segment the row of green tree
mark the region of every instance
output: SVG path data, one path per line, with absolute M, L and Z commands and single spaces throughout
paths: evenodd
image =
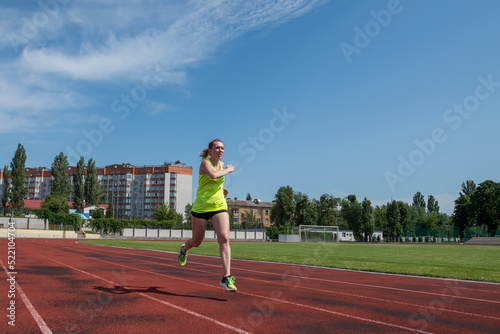
M 25 164 L 27 156 L 24 147 L 19 143 L 13 158 L 9 166 L 5 165 L 3 171 L 3 175 L 4 181 L 1 202 L 4 209 L 9 202 L 15 213 L 19 212 L 24 206 L 24 199 L 28 193 L 28 189 L 25 184 L 26 180 Z M 74 189 L 73 204 L 73 208 L 77 209 L 81 207 L 86 203 L 88 205 L 98 205 L 105 202 L 106 198 L 104 191 L 98 180 L 96 164 L 92 157 L 86 164 L 83 155 L 78 162 L 76 167 L 76 171 L 72 173 Z M 44 205 L 50 207 L 47 203 L 52 201 L 57 203 L 63 200 L 67 202 L 71 193 L 73 192 L 70 177 L 67 172 L 69 165 L 68 157 L 62 152 L 56 155 L 52 163 L 51 168 L 52 178 L 50 182 L 51 190 L 51 195 L 46 198 Z M 110 208 L 111 213 L 114 211 Z
M 105 233 L 121 231 L 123 228 L 130 227 L 144 228 L 149 227 L 161 228 L 182 227 L 183 219 L 182 214 L 178 214 L 175 210 L 168 207 L 164 204 L 157 206 L 154 210 L 155 220 L 142 220 L 138 219 L 132 220 L 119 220 L 114 218 L 111 210 L 104 211 L 101 207 L 93 212 L 92 219 L 88 221 L 88 226 L 94 232 Z M 63 195 L 59 194 L 55 194 L 48 197 L 41 209 L 34 211 L 38 218 L 47 219 L 52 224 L 61 224 L 74 226 L 76 230 L 81 227 L 81 220 L 79 214 L 68 214 L 69 206 Z
M 476 226 L 482 226 L 486 228 L 490 236 L 495 236 L 500 224 L 500 182 L 496 182 L 489 180 L 484 181 L 477 186 L 472 180 L 467 180 L 462 186 L 459 196 L 455 201 L 453 219 L 455 226 L 459 228 L 462 236 L 466 228 Z
M 462 191 L 459 198 L 455 202 L 455 210 L 451 217 L 445 213 L 440 213 L 438 201 L 431 195 L 426 199 L 419 191 L 414 195 L 412 204 L 394 200 L 383 205 L 373 207 L 370 200 L 366 198 L 360 203 L 354 194 L 342 199 L 324 193 L 319 200 L 314 199 L 310 200 L 307 195 L 300 192 L 295 192 L 290 186 L 280 187 L 275 196 L 275 204 L 271 211 L 271 220 L 275 225 L 268 231 L 272 237 L 279 233 L 284 233 L 294 227 L 301 225 L 337 226 L 350 228 L 356 240 L 370 240 L 375 228 L 383 229 L 385 238 L 399 240 L 402 236 L 404 229 L 450 229 L 457 228 L 462 239 L 466 228 L 474 226 L 483 226 L 487 228 L 490 235 L 494 236 L 499 226 L 500 218 L 500 184 L 489 180 L 482 183 L 476 188 L 473 181 L 468 180 L 462 184 Z

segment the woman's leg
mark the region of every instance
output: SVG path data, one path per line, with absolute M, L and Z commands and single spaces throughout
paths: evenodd
M 230 225 L 229 216 L 227 212 L 222 212 L 213 216 L 211 220 L 215 230 L 217 234 L 217 238 L 219 245 L 220 255 L 222 260 L 224 275 L 230 275 L 231 251 L 229 241 L 229 229 Z
M 187 253 L 187 252 L 190 248 L 197 247 L 201 244 L 204 238 L 205 234 L 206 227 L 208 222 L 208 220 L 203 219 L 192 216 L 191 218 L 192 226 L 192 238 L 188 239 L 185 243 L 182 249 L 183 253 Z

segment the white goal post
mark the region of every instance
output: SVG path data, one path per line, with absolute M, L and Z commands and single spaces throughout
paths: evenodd
M 315 242 L 339 242 L 341 237 L 340 232 L 338 226 L 328 226 L 306 225 L 299 225 L 299 234 L 301 238 L 301 241 L 306 242 L 310 241 Z

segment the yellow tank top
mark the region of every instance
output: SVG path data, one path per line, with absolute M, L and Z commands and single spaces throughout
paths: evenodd
M 227 210 L 227 203 L 224 197 L 223 188 L 224 181 L 225 177 L 221 177 L 216 179 L 211 179 L 207 174 L 199 175 L 198 187 L 196 197 L 192 207 L 192 211 L 198 213 L 212 212 L 214 211 Z M 215 168 L 209 158 L 205 159 L 210 162 L 215 171 Z M 220 162 L 219 162 L 220 169 L 222 166 Z

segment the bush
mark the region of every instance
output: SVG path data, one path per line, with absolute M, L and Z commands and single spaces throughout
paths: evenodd
M 266 232 L 267 236 L 271 239 L 278 239 L 279 237 L 280 232 L 278 228 L 275 226 L 269 226 L 271 227 L 266 227 Z
M 95 219 L 99 219 L 104 218 L 104 209 L 103 209 L 99 207 L 100 208 L 97 208 L 94 212 L 93 210 L 92 218 Z
M 91 227 L 93 232 L 109 233 L 110 232 L 117 232 L 121 231 L 124 226 L 124 221 L 118 220 L 114 218 L 101 218 L 97 219 L 93 219 L 89 221 L 89 226 Z
M 76 231 L 77 230 L 81 227 L 81 216 L 78 214 L 67 214 L 65 218 L 65 225 L 67 225 L 74 226 Z
M 44 218 L 49 220 L 49 224 L 52 225 L 56 225 L 73 226 L 75 230 L 78 230 L 81 226 L 81 218 L 79 214 L 73 214 L 53 213 L 48 213 L 48 215 Z
M 113 218 L 101 218 L 97 219 L 93 219 L 89 221 L 89 225 L 92 229 L 93 232 L 109 233 L 112 232 L 120 232 L 124 228 L 144 228 L 155 229 L 159 228 L 166 229 L 171 228 L 180 229 L 182 228 L 187 229 L 191 228 L 190 224 L 184 224 L 171 220 L 167 221 L 147 220 L 120 220 Z
M 11 214 L 11 208 L 9 207 L 3 207 L 2 210 L 3 215 L 6 216 L 10 216 Z
M 421 243 L 422 241 L 422 237 L 418 237 L 418 242 Z

